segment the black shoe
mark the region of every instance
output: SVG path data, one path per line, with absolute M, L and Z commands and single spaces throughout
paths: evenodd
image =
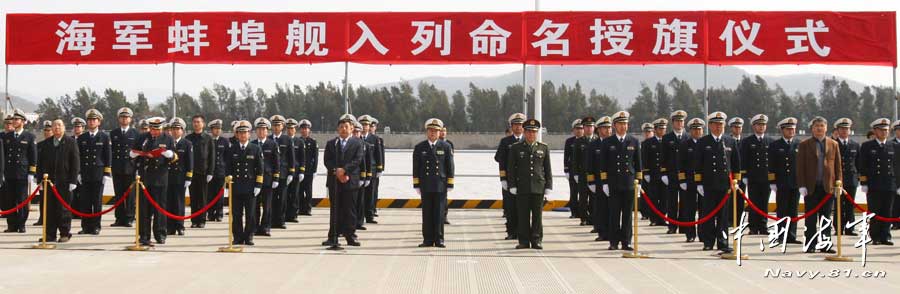
M 198 226 L 198 228 L 205 228 L 205 223 L 199 223 Z
M 39 221 L 32 224 L 34 226 L 42 226 L 43 224 L 43 222 L 41 221 Z
M 26 233 L 26 229 L 24 228 L 19 228 L 17 232 L 20 233 Z
M 299 223 L 299 220 L 297 219 L 289 219 L 287 220 L 286 221 L 286 222 L 297 223 Z
M 140 245 L 145 246 L 153 246 L 151 242 L 148 240 L 141 240 L 140 243 Z
M 355 229 L 360 230 L 366 230 L 368 229 L 364 226 L 357 226 L 357 228 Z
M 300 215 L 307 216 L 311 216 L 311 212 L 301 212 Z
M 129 228 L 133 227 L 133 223 L 129 222 L 130 223 L 126 223 L 122 224 L 123 227 L 127 227 Z
M 535 242 L 537 243 L 532 243 L 531 246 L 532 249 L 541 250 L 543 249 L 542 244 L 539 242 Z
M 121 227 L 125 226 L 123 224 L 118 222 L 115 222 L 111 224 L 110 227 Z
M 175 235 L 176 230 L 166 230 L 166 235 Z
M 446 247 L 444 243 L 442 242 L 436 242 L 434 246 L 440 248 L 444 248 Z
M 871 245 L 881 245 L 881 241 L 872 241 Z
M 378 222 L 373 219 L 371 220 L 366 220 L 365 222 L 369 224 L 378 224 Z
M 166 240 L 165 238 L 158 238 L 155 240 L 157 244 L 165 244 Z
M 691 243 L 695 241 L 695 238 L 693 237 L 688 237 L 687 239 L 686 237 L 686 242 L 689 243 Z
M 705 246 L 701 249 L 704 251 L 709 251 L 713 249 L 713 247 L 711 246 Z
M 608 250 L 618 250 L 618 246 L 616 245 L 610 245 L 608 248 Z
M 580 226 L 584 226 L 586 225 L 586 221 L 582 220 L 580 222 Z
M 13 233 L 18 232 L 18 229 L 9 228 L 3 231 L 5 233 Z
M 272 235 L 269 232 L 259 231 L 254 234 L 256 236 L 266 236 L 268 237 Z
M 598 242 L 605 241 L 609 241 L 606 238 L 602 237 L 599 237 L 595 238 L 595 241 Z
M 569 219 L 570 218 L 577 218 L 577 216 L 575 215 L 570 215 Z
M 451 225 L 450 221 L 446 220 L 444 220 L 444 224 L 447 225 Z
M 895 244 L 891 241 L 890 240 L 882 242 L 882 244 L 890 246 L 892 246 Z
M 198 228 L 198 224 L 191 224 L 191 228 Z
M 631 251 L 635 250 L 631 247 L 627 245 L 626 245 L 622 247 L 621 250 L 626 251 Z
M 357 241 L 359 240 L 353 239 L 347 239 L 347 244 L 348 246 L 352 246 L 356 247 L 361 246 L 361 243 Z
M 379 217 L 378 213 L 373 213 L 374 218 L 375 217 Z
M 852 230 L 845 230 L 845 231 L 844 235 L 851 236 L 857 236 L 859 235 Z
M 517 245 L 516 245 L 515 249 L 526 249 L 531 247 L 527 244 L 519 244 Z
M 240 240 L 234 240 L 232 243 L 232 245 L 239 245 L 244 243 L 244 241 Z
M 827 249 L 821 249 L 820 252 L 823 253 L 829 253 L 834 254 L 837 252 L 833 249 L 829 249 L 831 248 Z
M 337 242 L 336 241 L 326 240 L 321 243 L 322 246 L 332 246 L 337 244 Z
M 48 239 L 47 241 L 48 243 L 51 242 L 57 242 L 57 239 Z M 44 242 L 43 239 L 44 238 L 38 238 L 40 239 L 36 242 Z
M 805 252 L 806 253 L 815 253 L 815 249 L 812 247 L 808 248 Z
M 100 230 L 94 230 L 89 232 L 87 233 L 93 235 L 98 235 L 100 234 Z
M 594 234 L 592 233 L 597 233 L 597 230 L 596 229 L 592 229 L 590 232 L 590 233 Z
M 79 235 L 87 234 L 88 232 L 84 230 L 81 230 L 76 233 Z
M 725 254 L 734 252 L 733 251 L 733 249 L 729 248 L 725 248 L 720 250 L 721 251 L 720 254 Z
M 432 243 L 426 243 L 424 242 L 420 244 L 419 243 L 418 247 L 431 247 L 435 245 Z
M 677 233 L 677 229 L 675 228 L 670 228 L 668 229 L 666 234 L 675 234 Z
M 274 225 L 276 226 L 272 226 L 272 228 L 279 229 L 286 229 L 288 228 L 284 225 Z
M 180 236 L 183 236 L 185 234 L 184 229 L 178 229 L 177 231 L 176 229 L 176 234 Z
M 65 243 L 70 241 L 71 237 L 71 235 L 66 235 L 68 236 L 61 236 L 57 242 L 60 243 Z
M 250 246 L 254 246 L 255 244 L 252 240 L 248 240 L 243 242 L 245 243 L 243 244 Z

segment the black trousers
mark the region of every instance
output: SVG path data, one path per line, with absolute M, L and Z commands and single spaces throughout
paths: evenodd
M 796 188 L 791 189 L 780 187 L 776 191 L 776 214 L 777 218 L 790 217 L 793 219 L 797 217 L 799 202 L 799 190 Z M 788 228 L 788 241 L 793 241 L 797 240 L 797 226 L 796 222 L 791 222 Z M 779 232 L 786 226 L 782 223 L 778 225 Z
M 80 205 L 78 205 L 78 210 L 85 213 L 96 213 L 102 211 L 102 194 L 104 185 L 102 181 L 98 181 L 94 182 L 86 182 L 78 187 Z M 101 231 L 101 216 L 91 218 L 83 218 L 81 221 L 81 229 L 86 232 Z M 68 186 L 57 186 L 59 190 L 67 190 Z
M 7 179 L 3 187 L 3 209 L 7 210 L 12 208 L 26 199 L 32 191 L 28 191 L 29 186 L 27 179 Z M 25 229 L 25 222 L 27 221 L 29 214 L 29 205 L 25 205 L 25 206 L 13 213 L 6 216 L 6 221 L 9 229 Z M 56 196 L 50 195 L 52 197 Z
M 715 247 L 720 250 L 730 249 L 727 239 L 727 230 L 729 226 L 731 218 L 731 211 L 734 209 L 729 206 L 732 197 L 728 196 L 725 206 L 713 217 L 708 221 L 700 225 L 700 238 L 706 247 Z M 704 195 L 700 197 L 701 204 L 701 216 L 709 215 L 719 203 L 728 190 L 705 190 Z
M 380 176 L 373 179 L 373 183 L 372 184 L 374 188 L 373 199 L 373 203 L 372 207 L 373 211 L 373 215 L 378 213 L 377 212 L 377 204 L 379 197 L 380 180 Z
M 271 187 L 271 183 L 264 184 L 259 195 L 258 196 L 255 216 L 257 217 L 256 222 L 256 229 L 258 233 L 266 233 L 270 232 L 272 223 L 272 213 L 273 191 Z
M 759 208 L 759 209 L 768 213 L 768 204 L 771 191 L 768 183 L 751 183 L 749 185 L 748 197 L 755 206 Z M 750 213 L 749 218 L 749 229 L 752 231 L 763 232 L 767 232 L 767 218 L 756 213 Z
M 592 214 L 593 226 L 597 231 L 598 237 L 608 239 L 609 224 L 610 220 L 609 215 L 609 196 L 602 192 L 602 187 L 597 187 L 598 191 L 593 193 L 593 212 Z
M 668 190 L 661 180 L 658 176 L 651 176 L 651 180 L 648 188 L 646 192 L 649 196 L 651 201 L 663 215 L 669 215 L 667 208 Z M 660 225 L 666 224 L 665 220 L 662 217 L 651 211 L 649 218 L 653 223 Z
M 578 189 L 578 205 L 577 214 L 581 221 L 586 222 L 592 222 L 591 209 L 589 209 L 591 205 L 591 200 L 592 196 L 587 183 L 584 179 L 583 175 L 579 178 L 580 182 L 576 184 Z
M 805 219 L 805 241 L 810 247 L 808 248 L 815 248 L 818 239 L 814 237 L 818 231 L 819 228 L 818 223 L 822 217 L 826 217 L 827 218 L 832 216 L 832 210 L 834 206 L 834 198 L 832 197 L 815 213 Z M 817 185 L 811 193 L 804 197 L 805 211 L 808 212 L 815 208 L 824 198 L 827 193 L 822 185 Z M 830 237 L 832 232 L 832 225 L 828 225 L 822 232 L 822 237 Z M 830 221 L 834 222 L 837 221 L 833 219 Z
M 331 223 L 328 234 L 328 241 L 337 242 L 337 234 L 341 234 L 346 238 L 356 238 L 356 213 L 354 209 L 358 189 L 342 189 L 335 187 L 329 187 L 329 198 L 332 206 L 330 223 Z
M 365 195 L 364 202 L 364 216 L 366 220 L 374 220 L 375 209 L 376 203 L 375 193 L 377 189 L 377 178 L 374 177 L 369 180 L 371 181 L 369 186 L 364 188 L 364 197 Z
M 837 224 L 838 215 L 837 211 L 837 207 L 835 204 L 834 216 L 833 220 L 836 228 L 846 228 L 846 225 L 855 221 L 855 208 L 851 202 L 843 195 L 835 195 L 836 198 L 840 198 L 841 208 L 841 223 Z M 846 186 L 843 188 L 847 191 L 851 198 L 855 199 L 857 191 L 857 186 Z M 895 203 L 900 202 L 900 201 L 895 201 Z
M 571 176 L 567 177 L 569 188 L 569 201 L 566 206 L 569 207 L 571 216 L 578 217 L 577 211 L 578 203 L 578 192 L 577 185 L 574 180 Z
M 543 194 L 523 194 L 518 196 L 517 200 L 518 232 L 518 242 L 522 245 L 528 245 L 529 243 L 538 243 L 542 242 L 543 233 L 542 222 Z
M 193 174 L 193 179 L 189 187 L 191 212 L 200 211 L 207 204 L 211 196 L 215 196 L 214 194 L 210 195 L 208 189 L 208 184 L 206 181 L 207 175 L 203 174 Z M 191 219 L 191 224 L 206 224 L 206 217 L 207 213 L 203 213 Z
M 162 206 L 169 212 L 176 215 L 181 216 L 185 216 L 185 181 L 177 178 L 174 178 L 170 176 L 166 196 L 166 205 Z M 177 220 L 171 219 L 166 221 L 168 231 L 180 230 L 184 230 L 184 220 Z
M 132 185 L 135 179 L 135 174 L 113 174 L 113 187 L 115 195 L 113 197 L 113 203 L 117 202 L 127 190 L 132 189 L 128 197 L 122 205 L 118 206 L 115 210 L 116 223 L 121 224 L 126 224 L 134 222 L 135 195 L 136 191 L 134 191 Z
M 355 205 L 354 209 L 355 213 L 356 227 L 363 227 L 365 223 L 366 199 L 366 187 L 359 187 L 355 195 L 356 197 L 354 203 Z
M 446 206 L 447 194 L 446 192 L 441 193 L 435 192 L 422 192 L 422 231 L 423 239 L 425 244 L 444 243 L 444 211 Z
M 149 242 L 151 230 L 155 239 L 165 239 L 167 235 L 167 217 L 153 207 L 141 191 L 140 200 L 140 214 L 139 225 L 140 241 L 145 243 Z M 150 179 L 146 179 L 147 187 L 148 192 L 152 195 L 158 204 L 163 208 L 167 207 L 166 202 L 167 198 L 167 186 L 165 182 L 161 183 L 155 183 Z
M 273 189 L 272 198 L 272 203 L 271 226 L 283 226 L 285 223 L 285 217 L 287 201 L 287 197 L 288 187 L 286 178 L 282 178 L 278 181 L 279 184 L 277 188 Z
M 71 236 L 70 230 L 71 228 L 72 215 L 70 211 L 64 207 L 54 195 L 48 193 L 47 204 L 47 217 L 46 221 L 47 231 L 47 241 L 52 241 L 57 239 L 57 231 L 59 232 L 59 236 Z M 66 202 L 71 202 L 71 194 L 68 188 L 70 183 L 62 182 L 53 182 L 57 185 L 59 194 Z
M 891 210 L 896 197 L 895 191 L 875 191 L 869 190 L 867 194 L 867 202 L 870 212 L 880 216 L 891 217 Z M 872 240 L 879 242 L 890 241 L 892 237 L 890 231 L 891 223 L 880 221 L 874 218 L 870 219 L 870 228 L 869 233 Z
M 211 207 L 207 214 L 207 219 L 210 220 L 216 219 L 220 219 L 224 217 L 224 207 L 226 204 L 228 195 L 223 193 L 223 197 Z M 215 197 L 218 193 L 224 186 L 225 182 L 223 177 L 215 177 L 207 184 L 207 197 Z
M 251 192 L 233 193 L 232 206 L 230 213 L 230 217 L 232 218 L 232 232 L 234 241 L 240 243 L 253 240 L 253 237 L 256 230 L 256 215 L 255 217 L 257 203 L 256 198 Z
M 678 194 L 680 205 L 679 207 L 678 220 L 684 222 L 691 222 L 697 220 L 698 202 L 698 194 L 696 189 L 696 185 L 688 184 L 688 189 L 685 191 L 680 191 Z M 697 228 L 696 224 L 691 226 L 681 226 L 680 228 L 681 232 L 685 234 L 686 238 L 693 238 L 697 237 Z
M 663 184 L 666 195 L 665 203 L 666 207 L 667 216 L 672 219 L 678 220 L 680 219 L 679 200 L 680 199 L 679 195 L 681 191 L 674 179 L 671 177 L 667 180 L 669 180 L 669 185 Z M 674 224 L 668 224 L 668 228 L 673 229 L 679 228 Z
M 300 211 L 300 192 L 301 182 L 296 175 L 286 189 L 287 196 L 285 200 L 286 201 L 285 208 L 285 220 L 296 220 Z
M 629 185 L 623 188 L 610 186 L 610 196 L 608 201 L 609 209 L 609 241 L 612 246 L 617 246 L 621 243 L 624 246 L 629 246 L 632 238 L 633 230 L 633 226 L 634 192 L 633 186 Z
M 516 214 L 516 195 L 512 195 L 509 191 L 505 190 L 503 192 L 503 208 L 506 221 L 506 232 L 508 236 L 516 236 L 517 222 L 518 220 Z
M 314 175 L 306 175 L 304 179 L 301 183 L 299 196 L 300 202 L 300 212 L 308 214 L 311 213 L 312 207 L 312 196 Z

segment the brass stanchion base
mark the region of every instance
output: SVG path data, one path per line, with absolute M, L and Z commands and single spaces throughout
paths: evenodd
M 132 246 L 127 246 L 126 249 L 128 251 L 147 251 L 151 248 L 150 246 L 136 245 L 130 245 Z
M 53 244 L 36 244 L 29 247 L 32 249 L 55 249 L 57 245 Z
M 628 253 L 623 253 L 622 257 L 625 258 L 639 258 L 637 259 L 646 258 L 650 258 L 650 256 L 648 254 L 640 252 L 626 252 Z
M 230 253 L 238 253 L 243 252 L 243 248 L 242 247 L 238 247 L 231 246 L 227 247 L 220 247 L 217 251 L 217 252 Z
M 720 255 L 721 260 L 722 259 L 732 260 L 736 260 L 738 256 L 736 254 L 732 253 L 727 253 Z M 740 259 L 743 260 L 748 260 L 750 256 L 746 255 L 740 255 Z
M 849 262 L 853 261 L 853 258 L 849 257 L 842 256 L 836 255 L 832 255 L 834 256 L 827 256 L 826 255 L 825 260 L 830 261 L 845 262 Z

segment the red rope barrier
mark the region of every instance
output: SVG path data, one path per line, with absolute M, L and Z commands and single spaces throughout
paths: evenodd
M 717 214 L 724 206 L 729 195 L 729 193 L 726 193 L 723 198 L 713 211 L 709 214 L 695 221 L 687 222 L 675 220 L 670 218 L 661 212 L 652 202 L 646 192 L 641 189 L 642 197 L 654 213 L 661 217 L 668 222 L 675 225 L 680 226 L 692 226 L 701 224 L 709 220 Z
M 181 216 L 173 214 L 167 211 L 158 204 L 152 197 L 146 187 L 143 187 L 143 192 L 145 196 L 148 200 L 155 208 L 166 216 L 171 219 L 181 221 L 190 219 L 195 218 L 206 212 L 207 210 L 211 209 L 213 205 L 221 199 L 224 193 L 224 188 L 220 189 L 216 197 L 205 206 L 199 210 L 187 216 Z
M 866 213 L 875 214 L 865 209 L 855 202 L 855 199 L 849 195 L 845 189 L 842 194 L 846 196 L 846 197 L 853 205 L 856 209 L 862 212 Z M 877 214 L 873 217 L 877 220 L 884 222 L 900 222 L 900 217 L 893 217 L 895 218 L 879 216 Z
M 50 186 L 56 197 L 63 206 L 64 207 L 75 215 L 84 218 L 93 218 L 98 217 L 113 211 L 119 206 L 124 203 L 125 199 L 130 195 L 131 189 L 126 190 L 120 199 L 109 208 L 105 210 L 99 212 L 93 213 L 87 213 L 81 212 L 75 209 L 61 197 L 55 185 L 51 182 Z
M 825 195 L 825 196 L 813 209 L 806 212 L 802 215 L 797 217 L 793 217 L 790 221 L 794 223 L 809 217 L 814 214 L 824 206 L 831 197 L 834 195 L 830 193 Z M 758 214 L 772 220 L 781 220 L 778 217 L 769 215 L 767 212 L 763 211 L 754 204 L 747 196 L 743 191 L 739 189 L 739 193 L 745 200 L 749 207 Z
M 30 196 L 28 196 L 25 200 L 14 207 L 8 210 L 4 210 L 0 211 L 0 215 L 5 215 L 13 213 L 21 209 L 25 206 L 32 201 L 32 200 L 37 194 L 40 189 L 40 186 L 37 186 Z

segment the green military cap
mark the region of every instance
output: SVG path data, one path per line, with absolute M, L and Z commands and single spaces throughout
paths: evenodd
M 541 126 L 540 122 L 538 120 L 531 118 L 533 119 L 528 119 L 524 122 L 523 126 L 525 130 L 538 130 L 542 127 Z

